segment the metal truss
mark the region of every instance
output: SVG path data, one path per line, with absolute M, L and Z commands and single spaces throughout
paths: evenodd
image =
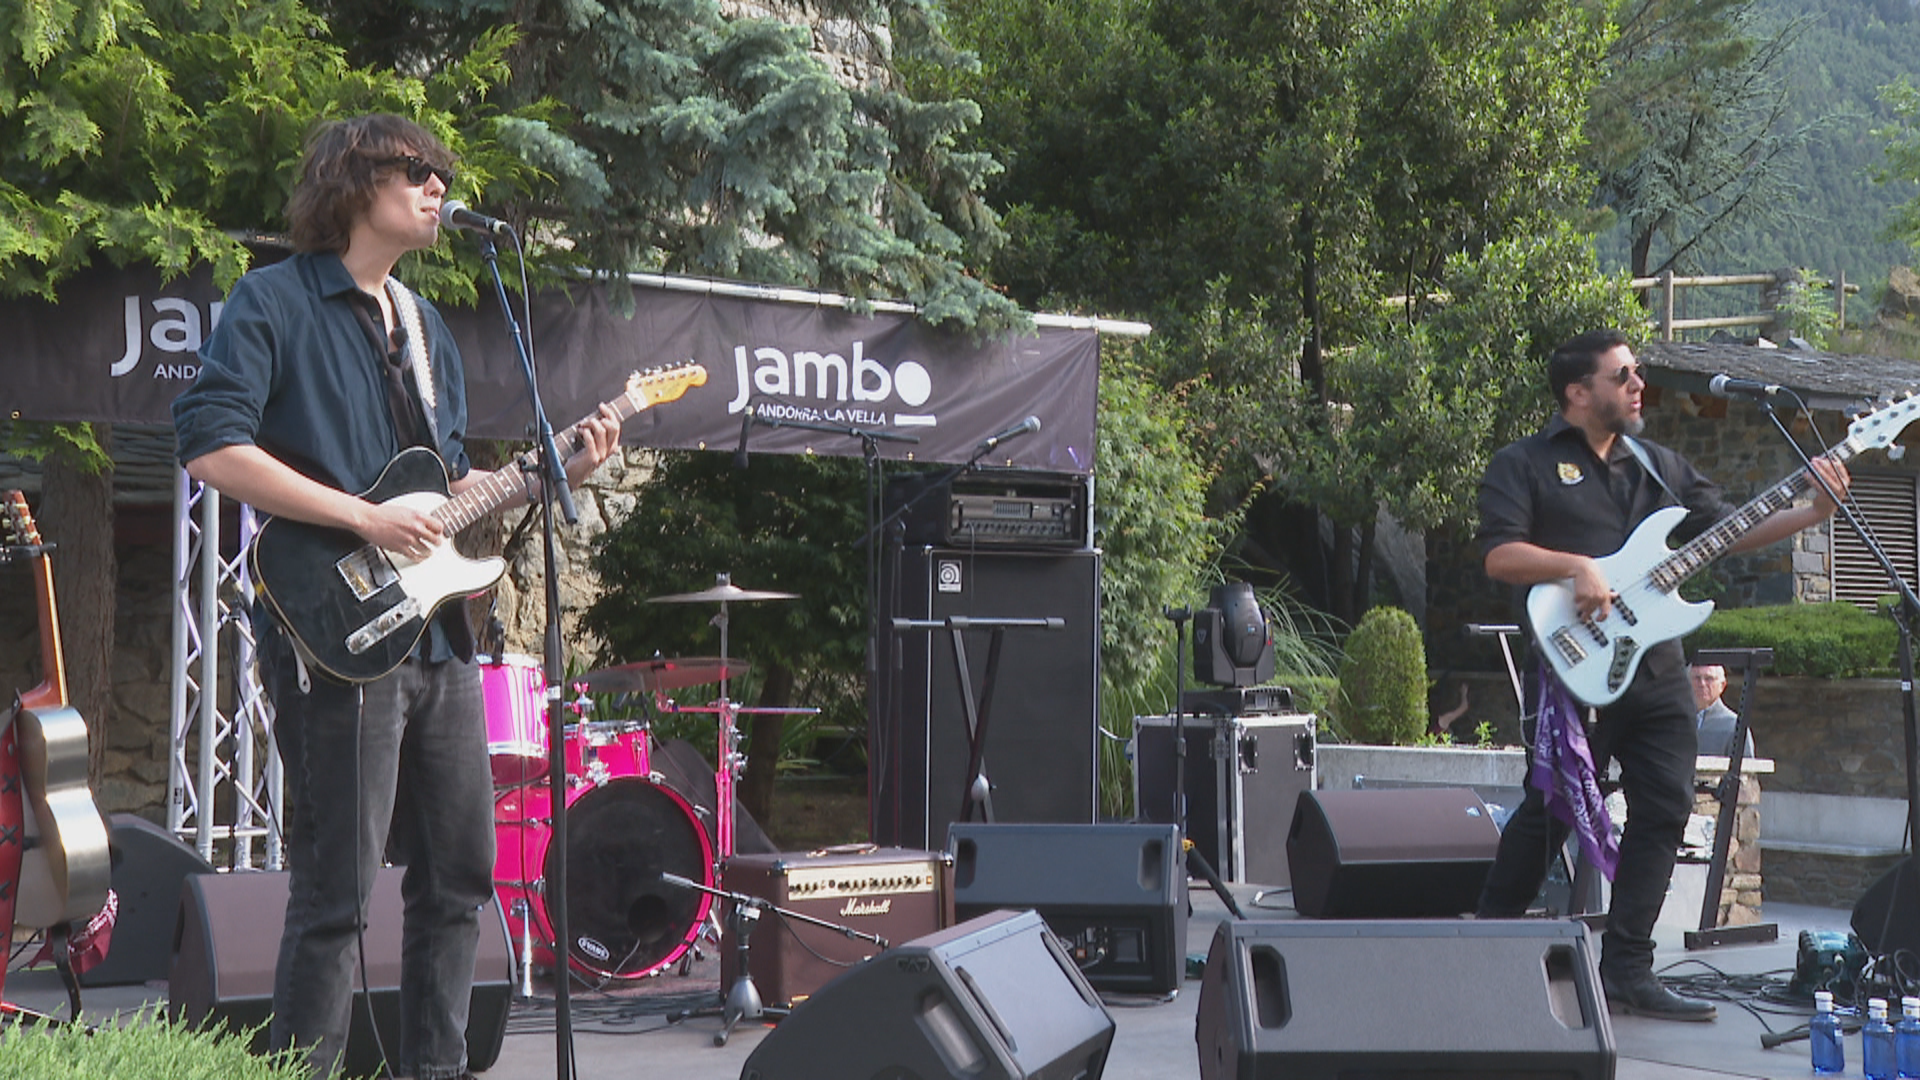
M 174 494 L 175 541 L 172 616 L 172 681 L 168 827 L 218 867 L 279 869 L 283 866 L 282 835 L 283 783 L 279 759 L 273 745 L 273 710 L 259 682 L 255 661 L 255 642 L 248 601 L 252 591 L 244 555 L 259 525 L 251 506 L 240 506 L 240 539 L 231 561 L 221 556 L 221 496 L 178 469 Z

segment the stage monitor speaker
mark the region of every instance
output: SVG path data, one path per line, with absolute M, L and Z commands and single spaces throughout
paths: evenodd
M 838 977 L 800 1005 L 759 1043 L 741 1071 L 741 1080 L 843 1080 L 887 1077 L 920 1080 L 1100 1080 L 1112 1042 L 1115 1024 L 1103 1004 L 1036 912 L 1002 912 L 984 916 L 896 947 Z
M 1195 1028 L 1202 1080 L 1613 1080 L 1617 1054 L 1591 941 L 1583 925 L 1570 920 L 1336 922 L 1269 920 L 1223 922 L 1215 933 L 1200 988 Z
M 206 1028 L 222 1023 L 235 1032 L 258 1026 L 253 1051 L 265 1052 L 278 953 L 288 893 L 288 876 L 285 872 L 241 871 L 187 878 L 172 936 L 173 956 L 169 979 L 168 1017 Z M 399 985 L 403 906 L 399 889 L 404 868 L 387 866 L 377 874 L 370 900 L 365 933 L 366 976 L 381 1041 L 377 1045 L 367 1024 L 367 1009 L 356 969 L 356 991 L 344 1065 L 345 1075 L 365 1077 L 381 1073 L 380 1044 L 392 1055 L 399 1054 Z M 480 936 L 473 977 L 467 1033 L 469 1068 L 480 1072 L 498 1059 L 511 1001 L 511 966 L 505 924 L 495 897 L 480 912 Z
M 1886 956 L 1903 949 L 1920 955 L 1920 879 L 1911 855 L 1902 858 L 1866 889 L 1854 906 L 1850 926 L 1868 952 L 1876 956 Z
M 891 619 L 942 620 L 956 616 L 980 618 L 1062 618 L 1065 629 L 1006 628 L 996 685 L 980 707 L 988 719 L 983 770 L 991 785 L 992 821 L 1090 824 L 1094 819 L 1100 637 L 1098 552 L 910 547 L 887 553 L 881 601 L 878 679 L 874 679 L 869 728 L 871 838 L 878 844 L 920 850 L 939 848 L 967 793 L 970 741 L 950 631 L 892 630 Z M 991 631 L 962 630 L 974 692 L 982 695 Z
M 1302 791 L 1286 844 L 1295 908 L 1301 916 L 1342 918 L 1413 918 L 1463 914 L 1474 911 L 1499 843 L 1499 831 L 1478 795 L 1465 787 Z
M 1183 978 L 1187 919 L 1186 874 L 1178 828 L 1169 824 L 1073 824 L 955 823 L 948 830 L 948 851 L 954 861 L 956 918 L 969 919 L 999 909 L 1035 909 L 1062 941 L 1089 983 L 1100 991 L 1167 995 L 1178 989 Z
M 111 885 L 119 905 L 107 955 L 97 964 L 77 977 L 83 987 L 138 984 L 168 979 L 171 956 L 170 943 L 179 910 L 183 883 L 189 876 L 213 873 L 213 866 L 171 832 L 134 814 L 118 813 L 110 818 Z

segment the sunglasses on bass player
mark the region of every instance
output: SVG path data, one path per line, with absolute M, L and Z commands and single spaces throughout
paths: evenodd
M 430 177 L 438 177 L 444 188 L 451 190 L 454 182 L 454 174 L 451 170 L 438 167 L 415 155 L 402 155 L 378 160 L 373 164 L 382 168 L 404 168 L 407 181 L 411 184 L 418 186 L 424 185 Z

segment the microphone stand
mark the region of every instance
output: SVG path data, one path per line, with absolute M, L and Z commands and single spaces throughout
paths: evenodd
M 555 971 L 555 1079 L 570 1080 L 573 1062 L 573 1036 L 570 1008 L 571 957 L 567 905 L 567 789 L 564 722 L 565 702 L 556 535 L 554 519 L 555 501 L 568 524 L 578 522 L 553 430 L 541 400 L 534 363 L 499 270 L 497 248 L 490 233 L 480 233 L 479 250 L 490 271 L 507 328 L 518 355 L 533 416 L 544 563 L 544 596 L 545 612 L 544 655 L 549 760 L 550 848 L 564 854 L 553 861 L 544 885 L 554 939 Z
M 1821 491 L 1825 493 L 1887 576 L 1900 598 L 1899 611 L 1893 615 L 1897 630 L 1905 756 L 1904 761 L 1907 802 L 1907 835 L 1910 853 L 1889 872 L 1892 887 L 1876 946 L 1881 951 L 1889 954 L 1895 950 L 1885 947 L 1900 907 L 1894 900 L 1903 894 L 1902 886 L 1920 886 L 1920 867 L 1916 867 L 1911 846 L 1920 835 L 1920 772 L 1915 764 L 1920 757 L 1920 720 L 1916 719 L 1915 676 L 1913 640 L 1915 619 L 1920 619 L 1920 598 L 1848 502 L 1838 497 L 1823 477 L 1812 469 L 1812 461 L 1778 417 L 1768 397 L 1757 398 L 1760 409 L 1778 431 Z
M 836 932 L 849 939 L 869 942 L 884 950 L 889 946 L 885 938 L 779 906 L 761 897 L 710 887 L 675 874 L 662 872 L 659 878 L 667 884 L 704 893 L 728 901 L 728 919 L 735 941 L 736 973 L 722 1007 L 723 1029 L 712 1037 L 715 1046 L 724 1046 L 740 1021 L 758 1020 L 770 1015 L 782 1017 L 789 1013 L 789 1009 L 765 1006 L 750 973 L 749 936 L 764 911 Z M 675 1023 L 703 1013 L 699 1010 L 686 1010 L 670 1018 L 669 1023 Z

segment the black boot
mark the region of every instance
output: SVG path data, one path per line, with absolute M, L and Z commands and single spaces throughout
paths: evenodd
M 1718 1009 L 1711 1003 L 1681 997 L 1668 990 L 1649 970 L 1619 977 L 1602 972 L 1603 989 L 1610 1006 L 1625 1013 L 1656 1019 L 1681 1021 L 1708 1022 L 1715 1020 Z

